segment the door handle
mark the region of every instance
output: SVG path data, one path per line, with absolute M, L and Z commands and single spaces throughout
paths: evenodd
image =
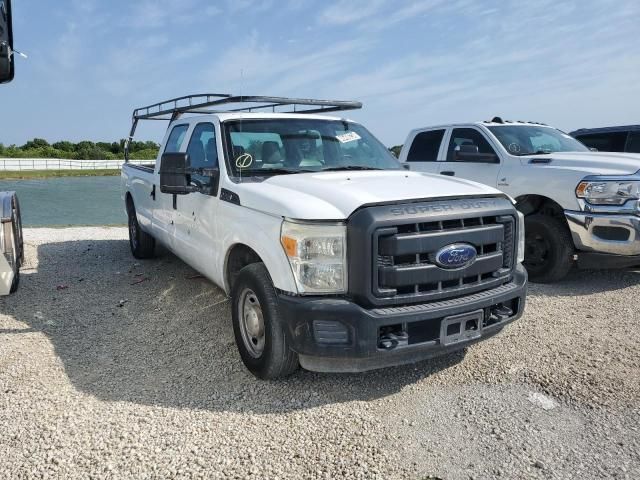
M 150 195 L 155 202 L 156 196 L 156 185 L 154 184 L 151 191 Z
M 441 171 L 440 174 L 442 175 L 451 176 L 455 176 L 455 172 L 453 171 Z

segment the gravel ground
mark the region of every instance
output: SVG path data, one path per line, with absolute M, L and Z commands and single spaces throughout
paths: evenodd
M 460 353 L 425 363 L 356 375 L 328 375 L 301 371 L 283 382 L 258 382 L 243 367 L 234 344 L 227 301 L 223 293 L 169 253 L 150 261 L 137 262 L 130 256 L 124 228 L 25 229 L 27 257 L 18 294 L 0 299 L 0 478 L 429 478 L 458 479 L 481 478 L 640 478 L 640 385 L 639 322 L 640 272 L 577 272 L 564 282 L 553 286 L 531 285 L 526 315 L 499 335 Z

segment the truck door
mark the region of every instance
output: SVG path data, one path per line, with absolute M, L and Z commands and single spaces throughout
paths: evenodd
M 419 171 L 429 173 L 438 173 L 439 165 L 438 161 L 444 159 L 444 149 L 442 148 L 442 142 L 445 133 L 445 129 L 435 129 L 418 132 L 411 141 L 406 159 L 402 159 L 410 165 L 411 170 Z
M 171 248 L 172 246 L 175 217 L 174 202 L 174 195 L 160 192 L 160 178 L 159 174 L 161 159 L 163 153 L 175 153 L 180 151 L 183 146 L 185 137 L 189 127 L 188 123 L 174 125 L 171 129 L 164 143 L 164 150 L 160 152 L 156 164 L 154 179 L 155 184 L 152 187 L 152 233 L 154 237 L 162 243 Z
M 482 132 L 475 128 L 469 127 L 452 129 L 447 143 L 446 158 L 441 164 L 439 174 L 453 176 L 471 180 L 491 186 L 495 188 L 501 167 L 501 161 L 495 149 L 489 142 Z
M 201 191 L 179 196 L 177 202 L 175 233 L 175 242 L 176 248 L 185 261 L 202 273 L 213 275 L 213 252 L 216 228 L 215 216 L 218 205 L 217 192 L 211 191 L 212 177 L 200 174 L 191 173 L 191 183 L 200 187 Z M 195 125 L 189 140 L 186 152 L 189 156 L 190 165 L 191 169 L 213 169 L 218 168 L 218 160 L 217 137 L 215 131 L 215 125 L 211 122 L 202 122 Z

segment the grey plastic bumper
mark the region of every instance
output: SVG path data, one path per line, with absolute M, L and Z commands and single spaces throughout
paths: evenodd
M 512 281 L 500 287 L 459 298 L 408 306 L 366 309 L 346 299 L 326 297 L 295 297 L 279 294 L 279 310 L 285 324 L 292 349 L 299 354 L 301 365 L 308 370 L 327 372 L 358 372 L 390 366 L 412 363 L 460 349 L 498 333 L 504 326 L 521 317 L 525 306 L 527 274 L 520 264 L 513 272 Z M 452 317 L 482 311 L 488 318 L 491 308 L 507 302 L 513 306 L 512 316 L 499 322 L 482 327 L 477 337 L 451 345 L 444 344 L 440 334 L 442 322 Z M 409 344 L 385 351 L 379 347 L 381 327 L 403 324 L 409 333 Z M 318 332 L 318 323 L 330 323 L 337 327 L 342 326 L 343 336 L 334 331 Z M 345 340 L 339 344 L 329 344 L 319 337 Z M 417 343 L 411 343 L 414 332 L 421 339 Z M 434 337 L 423 336 L 425 330 L 436 333 Z
M 614 255 L 633 256 L 640 255 L 640 217 L 633 215 L 599 214 L 586 212 L 564 211 L 576 249 L 583 251 L 605 253 Z

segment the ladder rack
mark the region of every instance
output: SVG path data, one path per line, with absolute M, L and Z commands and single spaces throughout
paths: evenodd
M 321 100 L 263 96 L 236 96 L 229 94 L 197 94 L 178 97 L 135 109 L 132 116 L 132 125 L 130 134 L 125 144 L 125 160 L 128 161 L 129 153 L 128 147 L 133 138 L 139 120 L 156 120 L 173 121 L 179 118 L 184 114 L 203 114 L 252 112 L 269 110 L 273 113 L 315 114 L 358 109 L 362 108 L 362 103 L 354 101 Z

